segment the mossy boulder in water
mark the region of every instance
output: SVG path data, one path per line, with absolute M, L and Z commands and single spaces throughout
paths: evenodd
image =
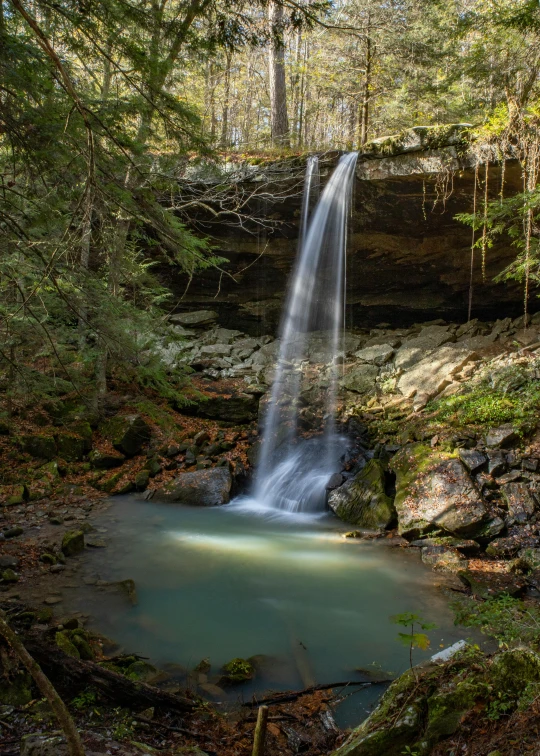
M 132 415 L 118 415 L 109 420 L 99 428 L 103 437 L 110 441 L 116 450 L 121 452 L 127 456 L 132 457 L 139 453 L 144 445 L 150 440 L 151 430 L 149 426 L 139 414 Z
M 372 529 L 384 528 L 389 527 L 396 518 L 396 512 L 392 500 L 385 492 L 385 472 L 383 464 L 377 459 L 371 459 L 362 471 L 329 494 L 328 501 L 329 506 L 339 518 L 348 523 L 362 527 Z
M 221 685 L 232 685 L 241 684 L 250 681 L 255 675 L 255 669 L 249 661 L 241 658 L 234 658 L 222 667 L 222 670 L 224 674 L 219 683 Z

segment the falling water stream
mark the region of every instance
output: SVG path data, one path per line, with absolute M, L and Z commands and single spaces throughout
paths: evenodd
M 286 301 L 280 335 L 280 349 L 272 387 L 263 424 L 263 434 L 252 499 L 262 507 L 296 512 L 325 511 L 325 486 L 342 453 L 342 445 L 335 431 L 335 419 L 340 343 L 344 320 L 344 285 L 346 260 L 347 222 L 350 206 L 357 153 L 349 153 L 342 156 L 324 189 L 312 215 L 308 218 L 310 191 L 315 168 L 314 161 L 308 162 L 302 219 L 301 242 Z M 313 330 L 320 334 L 318 358 L 325 366 L 325 380 L 321 387 L 323 420 L 320 437 L 305 442 L 299 432 L 299 413 L 301 409 L 304 371 L 308 358 L 308 341 Z

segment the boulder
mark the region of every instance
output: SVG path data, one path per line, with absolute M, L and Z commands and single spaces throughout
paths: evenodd
M 433 570 L 444 572 L 457 572 L 468 568 L 468 560 L 462 555 L 458 549 L 445 546 L 434 545 L 423 547 L 421 557 L 423 563 L 432 566 Z
M 137 414 L 131 415 L 118 415 L 107 421 L 100 427 L 100 431 L 104 438 L 110 441 L 116 450 L 121 452 L 128 457 L 132 457 L 136 455 L 149 440 L 151 435 L 151 429 L 141 416 Z
M 62 459 L 68 462 L 82 460 L 85 455 L 89 450 L 89 445 L 86 439 L 74 434 L 68 433 L 56 434 L 56 443 L 58 456 Z
M 518 440 L 518 436 L 514 427 L 509 424 L 504 424 L 496 428 L 490 429 L 486 437 L 486 445 L 490 448 L 502 448 L 510 446 Z
M 81 531 L 69 531 L 64 534 L 61 547 L 62 551 L 65 556 L 72 556 L 84 551 L 84 533 Z
M 122 465 L 126 458 L 124 455 L 118 452 L 104 452 L 97 450 L 95 450 L 90 453 L 89 458 L 91 464 L 95 469 L 102 470 L 110 469 Z
M 34 458 L 50 460 L 54 458 L 57 454 L 55 439 L 51 436 L 36 434 L 22 436 L 20 440 L 22 451 L 29 454 Z
M 431 325 L 423 327 L 418 335 L 406 340 L 404 346 L 410 349 L 415 348 L 421 349 L 422 351 L 433 350 L 451 341 L 455 341 L 455 337 L 448 326 Z
M 169 319 L 171 323 L 176 324 L 190 328 L 203 328 L 212 324 L 217 320 L 218 316 L 216 312 L 209 310 L 200 310 L 202 311 L 197 311 L 182 313 L 171 315 Z
M 526 522 L 531 518 L 535 511 L 536 503 L 526 484 L 522 483 L 511 482 L 502 486 L 501 491 L 505 502 L 508 508 L 507 525 L 517 524 L 522 524 Z
M 223 420 L 234 423 L 246 423 L 256 419 L 258 414 L 259 398 L 255 395 L 250 393 L 238 392 L 231 395 L 217 395 L 209 396 L 208 399 L 199 402 L 198 407 L 198 414 L 211 419 Z
M 462 462 L 470 473 L 474 473 L 480 469 L 487 461 L 487 457 L 477 450 L 460 448 L 459 451 L 459 456 Z
M 377 365 L 381 365 L 389 361 L 394 353 L 392 346 L 384 342 L 383 344 L 370 346 L 360 350 L 361 351 L 356 352 L 355 356 L 360 362 L 371 363 Z
M 198 470 L 194 472 L 183 473 L 156 491 L 153 498 L 157 500 L 202 506 L 215 506 L 224 504 L 228 502 L 232 483 L 231 475 L 228 469 L 224 467 L 217 467 L 206 470 Z
M 394 503 L 397 511 L 399 534 L 412 540 L 424 534 L 440 529 L 452 534 L 474 538 L 482 529 L 488 519 L 488 514 L 477 487 L 467 472 L 460 460 L 436 453 L 424 444 L 416 444 L 405 447 L 393 457 L 390 464 L 396 473 L 396 495 Z
M 339 518 L 348 523 L 361 527 L 371 529 L 387 528 L 396 520 L 396 514 L 392 499 L 385 494 L 385 476 L 384 467 L 380 461 L 372 458 L 358 474 L 330 492 L 328 498 L 328 505 Z
M 457 346 L 444 346 L 418 362 L 414 368 L 407 372 L 399 379 L 397 387 L 402 394 L 409 398 L 415 397 L 415 405 L 423 406 L 451 383 L 454 375 L 458 373 L 463 367 L 478 358 L 474 352 Z
M 219 685 L 238 685 L 249 681 L 253 679 L 255 675 L 255 669 L 249 661 L 241 658 L 234 658 L 222 667 L 223 676 L 220 678 Z
M 370 392 L 374 389 L 377 377 L 380 369 L 375 365 L 367 363 L 363 363 L 352 368 L 340 381 L 341 387 L 353 392 L 363 394 Z

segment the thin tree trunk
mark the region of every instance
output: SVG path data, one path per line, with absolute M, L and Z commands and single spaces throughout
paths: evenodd
M 269 81 L 271 112 L 271 133 L 273 146 L 290 147 L 290 137 L 287 104 L 285 62 L 283 34 L 283 5 L 270 1 L 268 13 L 272 36 L 269 52 Z
M 226 55 L 226 64 L 224 86 L 224 99 L 222 113 L 221 135 L 220 142 L 221 149 L 226 149 L 229 145 L 229 121 L 230 99 L 230 84 L 231 64 L 232 54 L 229 50 Z
M 365 73 L 362 99 L 359 117 L 359 127 L 360 131 L 359 138 L 359 145 L 362 146 L 366 144 L 368 135 L 370 107 L 371 85 L 373 62 L 373 44 L 371 38 L 371 16 L 368 12 L 366 36 Z
M 85 752 L 77 729 L 67 708 L 55 689 L 38 664 L 29 653 L 22 642 L 5 620 L 2 613 L 0 613 L 0 633 L 11 647 L 17 656 L 34 680 L 36 685 L 41 693 L 47 700 L 57 719 L 65 735 L 70 756 L 85 756 Z

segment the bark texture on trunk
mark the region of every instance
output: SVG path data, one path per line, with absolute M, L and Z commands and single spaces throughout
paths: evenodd
M 271 107 L 271 125 L 272 143 L 277 146 L 290 147 L 289 121 L 287 107 L 286 79 L 283 34 L 283 7 L 271 1 L 268 11 L 270 25 L 273 36 L 269 51 L 269 83 Z

